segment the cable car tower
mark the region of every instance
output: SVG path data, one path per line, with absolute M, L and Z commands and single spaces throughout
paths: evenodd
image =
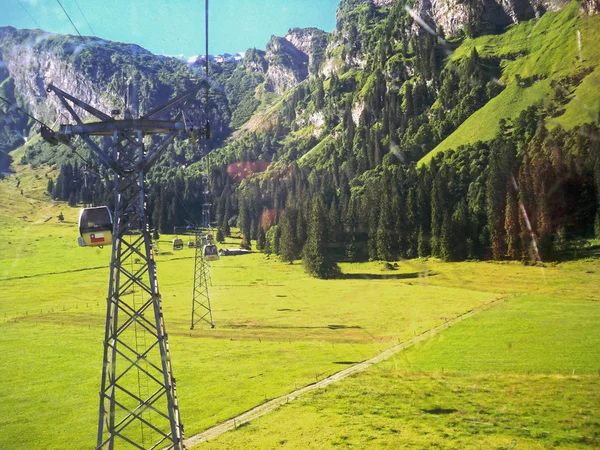
M 55 145 L 61 143 L 71 146 L 73 136 L 79 136 L 96 156 L 111 170 L 114 176 L 115 206 L 102 373 L 96 450 L 123 448 L 151 449 L 159 448 L 183 450 L 183 432 L 164 321 L 148 219 L 145 190 L 145 175 L 176 136 L 202 133 L 208 138 L 210 132 L 208 121 L 204 127 L 191 127 L 189 122 L 168 119 L 170 113 L 196 97 L 199 88 L 192 89 L 142 116 L 137 118 L 137 106 L 132 86 L 128 86 L 124 112 L 120 120 L 120 111 L 113 111 L 113 116 L 104 113 L 50 84 L 46 92 L 56 94 L 63 106 L 67 109 L 75 123 L 62 125 L 56 133 L 43 125 L 41 129 L 42 138 Z M 144 136 L 166 135 L 161 144 L 151 149 L 145 146 Z M 78 112 L 80 107 L 99 121 L 84 123 Z M 101 148 L 91 136 L 103 137 L 105 146 Z
M 206 234 L 206 230 L 193 224 L 189 224 L 185 227 L 175 227 L 174 232 L 177 234 L 186 234 L 195 236 L 194 277 L 193 281 L 192 300 L 191 323 L 190 329 L 192 330 L 201 322 L 205 322 L 213 328 L 215 327 L 212 311 L 209 292 L 209 284 L 212 285 L 210 273 L 210 265 L 208 261 L 218 259 L 218 254 L 215 244 L 207 242 Z
M 212 286 L 209 261 L 218 259 L 218 252 L 214 242 L 203 242 L 202 231 L 201 227 L 194 227 L 195 237 L 195 245 L 194 282 L 192 296 L 191 331 L 199 323 L 203 321 L 209 324 L 211 328 L 215 327 L 208 288 L 209 282 Z M 208 136 L 204 140 L 204 163 L 202 180 L 203 188 L 202 221 L 202 226 L 212 234 L 210 219 L 210 210 L 211 206 L 209 186 L 210 170 L 210 161 L 208 143 Z M 206 25 L 205 74 L 207 81 L 209 78 L 208 15 L 208 0 L 205 3 Z M 208 117 L 209 109 L 209 87 L 208 82 L 205 86 L 205 116 Z
M 207 240 L 202 235 L 202 228 L 195 228 L 195 238 L 196 242 L 194 272 L 194 284 L 192 296 L 192 304 L 191 325 L 190 329 L 194 329 L 197 324 L 203 321 L 207 323 L 213 328 L 215 327 L 212 312 L 208 287 L 212 282 L 211 277 L 209 260 L 218 259 L 218 253 L 214 254 L 207 254 L 207 250 L 216 249 L 214 242 L 204 242 Z M 208 148 L 206 148 L 202 178 L 203 188 L 202 221 L 202 227 L 212 235 L 212 229 L 210 221 L 210 209 L 212 205 L 210 201 L 209 181 L 210 171 Z M 205 141 L 206 147 L 208 143 Z M 208 71 L 208 65 L 206 69 Z

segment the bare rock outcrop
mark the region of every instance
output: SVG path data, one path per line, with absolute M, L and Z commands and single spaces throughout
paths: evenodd
M 475 17 L 481 28 L 491 30 L 539 17 L 547 11 L 556 11 L 564 7 L 569 2 L 565 0 L 475 0 L 467 2 L 456 0 L 419 0 L 416 10 L 417 14 L 425 20 L 434 23 L 436 27 L 440 28 L 448 35 L 456 34 L 467 25 L 471 19 Z
M 98 109 L 110 112 L 112 99 L 108 93 L 80 72 L 76 71 L 64 56 L 51 47 L 45 49 L 43 44 L 44 40 L 53 39 L 56 35 L 50 33 L 34 34 L 29 39 L 25 34 L 23 39 L 15 41 L 2 52 L 3 65 L 14 83 L 14 87 L 22 102 L 27 105 L 30 113 L 49 122 L 55 121 L 65 111 L 57 96 L 47 94 L 46 89 L 47 85 L 51 83 Z M 73 38 L 74 53 L 80 51 L 84 48 L 82 43 Z M 84 111 L 77 111 L 85 118 L 91 118 Z
M 285 37 L 292 45 L 304 53 L 308 56 L 308 70 L 310 75 L 314 75 L 318 73 L 319 68 L 324 59 L 325 51 L 330 34 L 319 29 L 313 27 L 309 28 L 295 28 L 290 30 Z
M 600 13 L 600 0 L 582 0 L 581 7 L 582 12 L 588 15 L 592 15 Z
M 308 65 L 309 59 L 308 55 L 294 46 L 291 42 L 284 38 L 272 36 L 267 46 L 265 58 L 269 64 L 267 72 L 267 89 L 280 95 L 290 88 L 307 78 L 308 74 Z

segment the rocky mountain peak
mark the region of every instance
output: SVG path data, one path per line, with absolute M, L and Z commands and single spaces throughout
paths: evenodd
M 312 27 L 310 28 L 296 28 L 289 30 L 285 38 L 287 40 L 298 49 L 307 55 L 309 59 L 308 64 L 309 74 L 314 75 L 318 73 L 319 67 L 323 60 L 326 47 L 331 34 L 316 28 Z
M 268 63 L 267 80 L 267 89 L 278 94 L 282 94 L 287 90 L 308 77 L 308 65 L 309 59 L 308 55 L 296 47 L 287 39 L 280 37 L 272 36 L 266 47 L 266 53 L 265 58 Z
M 253 48 L 249 48 L 246 52 L 244 56 L 243 63 L 244 68 L 247 70 L 264 74 L 267 72 L 268 67 L 268 63 L 265 58 L 266 53 L 264 50 Z

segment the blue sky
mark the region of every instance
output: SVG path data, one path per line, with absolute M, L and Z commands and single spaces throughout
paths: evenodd
M 121 42 L 135 43 L 157 54 L 192 56 L 204 52 L 204 0 L 60 0 L 82 35 L 93 35 L 80 10 L 78 4 L 97 37 Z M 251 47 L 264 48 L 271 35 L 283 36 L 289 28 L 313 26 L 331 32 L 335 25 L 335 13 L 339 0 L 210 0 L 209 49 L 210 54 L 242 52 Z M 34 20 L 45 30 L 58 33 L 75 34 L 74 29 L 56 0 L 0 0 L 0 26 L 9 25 L 19 28 L 38 28 Z

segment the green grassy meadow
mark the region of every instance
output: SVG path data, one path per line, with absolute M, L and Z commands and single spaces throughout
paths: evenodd
M 170 250 L 171 236 L 162 236 L 156 262 L 183 423 L 188 437 L 257 405 L 323 378 L 482 305 L 501 298 L 499 304 L 376 367 L 302 399 L 199 448 L 325 448 L 341 446 L 396 448 L 510 448 L 511 439 L 542 446 L 556 442 L 575 446 L 597 443 L 600 345 L 600 294 L 597 289 L 600 260 L 593 258 L 544 267 L 480 262 L 446 263 L 435 260 L 400 261 L 397 270 L 384 270 L 381 263 L 341 264 L 345 279 L 324 281 L 308 277 L 299 262 L 289 266 L 259 253 L 222 259 L 213 263 L 211 297 L 216 329 L 200 326 L 190 332 L 193 249 Z M 0 181 L 0 346 L 0 449 L 34 449 L 92 448 L 95 442 L 110 249 L 89 249 L 76 246 L 78 209 L 44 199 L 45 170 L 17 166 L 18 173 Z M 422 412 L 437 408 L 457 410 L 446 414 Z M 16 187 L 16 177 L 23 179 L 24 195 Z M 231 238 L 225 246 L 237 246 L 240 241 Z M 56 218 L 60 211 L 66 218 L 62 224 Z
M 600 441 L 600 338 L 598 331 L 600 312 L 598 298 L 583 300 L 574 292 L 560 299 L 542 295 L 517 295 L 456 325 L 378 365 L 282 407 L 278 410 L 195 448 L 202 449 L 249 448 L 386 448 L 499 449 L 596 448 Z M 594 284 L 587 284 L 591 292 Z

